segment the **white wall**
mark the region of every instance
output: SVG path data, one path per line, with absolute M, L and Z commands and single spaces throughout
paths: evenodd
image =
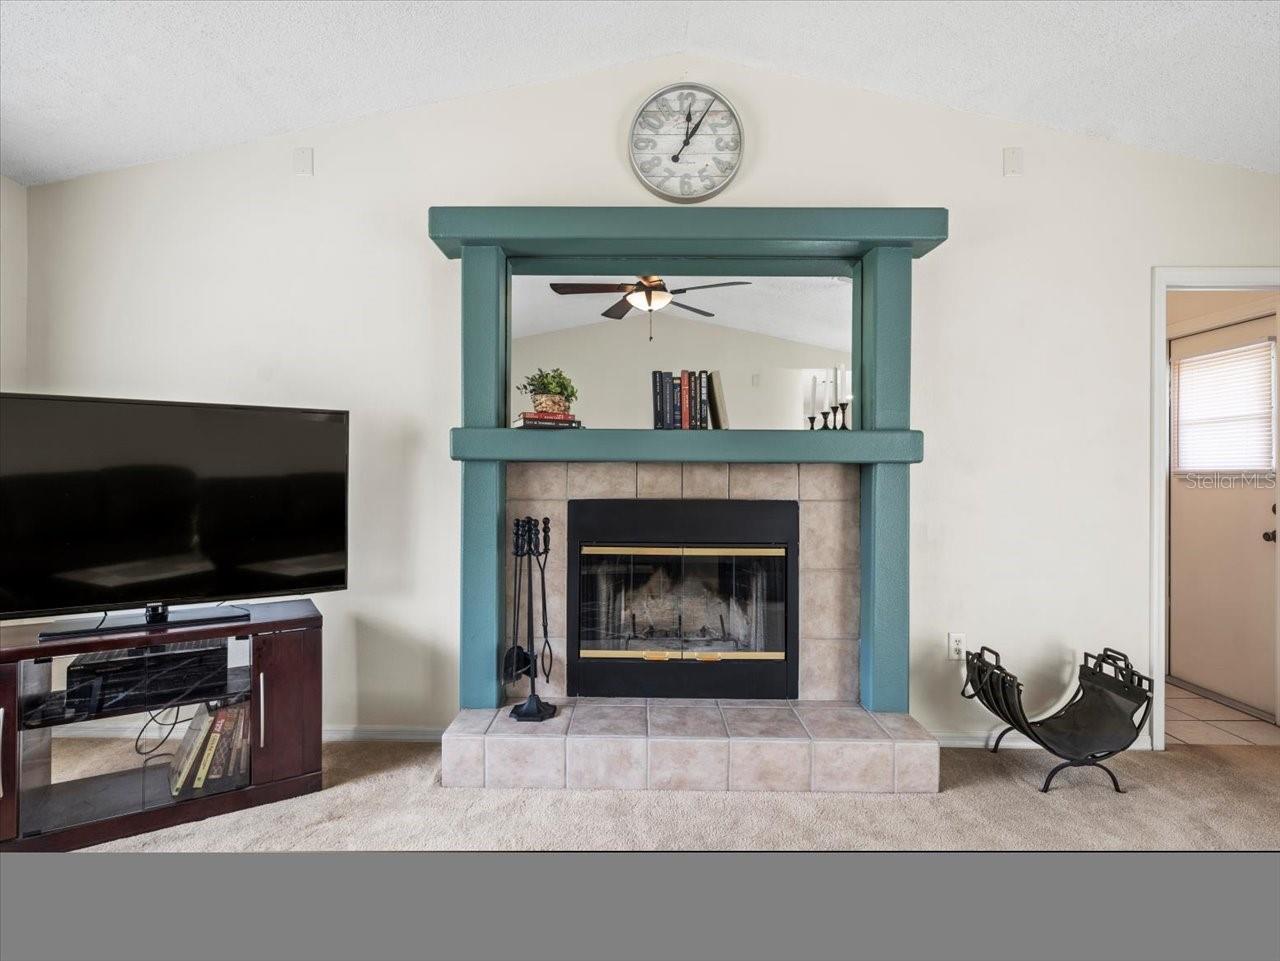
M 850 353 L 659 313 L 654 315 L 654 341 L 649 343 L 645 317 L 626 325 L 611 321 L 512 339 L 510 409 L 513 415 L 533 408 L 527 397 L 515 391 L 525 376 L 540 368 L 561 367 L 573 380 L 580 394 L 572 409 L 587 427 L 652 428 L 652 370 L 720 369 L 731 427 L 762 429 L 806 429 L 805 404 L 811 390 L 811 376 L 840 364 L 850 366 Z
M 939 205 L 951 209 L 951 238 L 915 267 L 913 421 L 925 434 L 925 462 L 912 471 L 912 709 L 938 732 L 986 731 L 993 720 L 959 697 L 960 669 L 943 658 L 946 630 L 966 631 L 970 645 L 991 644 L 1026 681 L 1032 707 L 1064 689 L 1081 649 L 1116 645 L 1147 665 L 1148 625 L 1150 270 L 1155 265 L 1264 265 L 1280 263 L 1280 179 L 717 62 L 675 56 L 566 81 L 490 94 L 29 191 L 31 386 L 59 391 L 352 408 L 352 590 L 318 599 L 326 618 L 326 722 L 441 727 L 456 707 L 459 469 L 447 457 L 447 428 L 458 421 L 459 270 L 431 245 L 424 229 L 430 204 L 657 204 L 628 171 L 622 135 L 634 108 L 653 87 L 684 77 L 708 81 L 735 101 L 749 132 L 750 151 L 738 181 L 714 205 Z M 289 173 L 294 145 L 317 148 L 313 180 Z M 1024 147 L 1025 175 L 1001 178 L 1001 148 Z M 568 103 L 576 123 L 547 125 Z
M 27 295 L 28 249 L 27 239 L 28 205 L 26 188 L 6 177 L 0 177 L 0 388 L 14 390 L 24 387 L 27 362 Z

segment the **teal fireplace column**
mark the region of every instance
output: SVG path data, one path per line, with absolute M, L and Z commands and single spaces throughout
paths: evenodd
M 862 465 L 860 504 L 861 600 L 860 699 L 866 709 L 884 712 L 909 711 L 909 464 L 877 462 Z M 911 251 L 900 247 L 875 247 L 862 259 L 861 340 L 861 428 L 865 430 L 908 429 L 910 417 Z
M 471 460 L 462 463 L 461 519 L 462 535 L 459 695 L 461 708 L 492 708 L 502 703 L 498 671 L 504 621 L 505 521 L 505 469 L 502 460 Z M 508 316 L 509 270 L 506 253 L 497 246 L 467 246 L 461 251 L 462 269 L 462 427 L 505 427 L 509 334 Z

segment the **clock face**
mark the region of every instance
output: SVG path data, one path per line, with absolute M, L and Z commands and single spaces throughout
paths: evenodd
M 743 136 L 739 118 L 730 104 L 713 89 L 697 83 L 680 83 L 665 87 L 651 96 L 636 114 L 629 132 L 628 146 L 632 167 L 647 189 L 665 199 L 682 203 L 692 203 L 707 199 L 723 190 L 737 173 L 742 160 Z

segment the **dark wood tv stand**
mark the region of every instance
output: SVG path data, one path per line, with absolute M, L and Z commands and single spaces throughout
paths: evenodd
M 65 851 L 320 790 L 321 784 L 321 616 L 310 599 L 237 605 L 250 611 L 249 619 L 217 624 L 151 626 L 128 633 L 93 634 L 60 641 L 39 641 L 36 636 L 45 625 L 0 626 L 0 851 Z M 185 705 L 247 705 L 249 758 L 247 773 L 171 797 L 167 754 L 158 754 L 144 764 L 141 756 L 103 762 L 113 770 L 63 779 L 52 769 L 58 731 L 75 733 L 72 725 L 112 717 L 109 709 L 81 711 L 68 691 L 56 689 L 57 670 L 65 671 L 69 656 L 114 651 L 157 660 L 177 642 L 221 640 L 247 649 L 247 663 L 225 669 L 225 690 L 211 693 L 206 687 L 180 701 Z M 146 707 L 137 712 L 118 709 L 115 714 L 146 715 Z M 175 751 L 179 735 L 164 748 Z

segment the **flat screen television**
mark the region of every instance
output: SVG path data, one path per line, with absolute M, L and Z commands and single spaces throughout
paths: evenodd
M 341 590 L 347 581 L 347 506 L 348 412 L 336 411 L 0 393 L 0 620 L 99 611 L 148 608 L 148 621 L 165 621 L 168 606 Z M 232 619 L 233 610 L 220 609 L 206 620 Z

